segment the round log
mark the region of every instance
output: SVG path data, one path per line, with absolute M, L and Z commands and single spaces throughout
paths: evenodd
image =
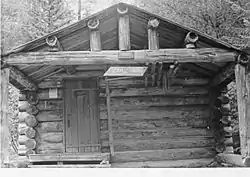
M 220 143 L 216 145 L 216 149 L 215 149 L 217 153 L 222 153 L 225 149 L 226 148 L 224 144 Z
M 224 131 L 228 133 L 233 133 L 234 132 L 232 127 L 228 126 L 227 126 L 223 128 Z
M 26 157 L 29 157 L 30 154 L 36 154 L 35 150 L 32 150 L 30 149 L 26 151 L 26 154 L 25 152 Z
M 185 47 L 188 48 L 196 48 L 195 42 L 196 43 L 197 42 L 199 38 L 197 34 L 193 32 L 190 32 L 186 35 L 185 40 Z
M 34 128 L 28 127 L 30 128 L 27 128 L 26 132 L 26 136 L 29 138 L 35 138 L 36 134 L 36 130 Z
M 100 23 L 98 19 L 90 19 L 87 24 L 88 28 L 92 30 L 98 29 L 98 27 Z
M 157 28 L 159 26 L 160 22 L 156 19 L 152 19 L 148 21 L 148 28 Z
M 128 13 L 128 7 L 127 6 L 123 4 L 119 4 L 117 8 L 117 12 L 121 15 L 124 15 Z
M 20 112 L 26 112 L 26 111 L 30 106 L 30 104 L 26 101 L 19 101 L 18 106 Z
M 28 139 L 25 144 L 28 150 L 29 149 L 35 149 L 37 145 L 36 140 L 32 139 Z
M 51 36 L 46 38 L 46 43 L 51 47 L 55 47 L 56 45 L 58 40 L 56 36 Z
M 37 115 L 39 111 L 35 105 L 30 105 L 30 107 L 26 109 L 26 112 L 32 115 Z
M 33 116 L 31 115 L 26 112 L 20 112 L 18 113 L 19 123 L 21 123 L 25 122 L 25 119 L 30 116 Z
M 61 132 L 54 132 L 56 133 L 52 132 L 54 133 L 50 132 L 52 133 L 44 133 L 40 134 L 40 135 L 39 137 L 41 142 L 38 143 L 40 143 L 44 142 L 53 143 L 62 143 L 63 141 L 63 133 Z
M 247 157 L 243 159 L 243 163 L 245 166 L 246 167 L 250 167 L 250 157 Z
M 26 142 L 29 138 L 25 135 L 21 135 L 20 137 L 19 135 L 18 142 L 20 145 L 25 145 Z
M 233 154 L 234 153 L 233 146 L 226 146 L 224 151 L 222 152 L 228 154 Z
M 19 101 L 26 101 L 27 99 L 26 95 L 24 94 L 26 93 L 19 93 Z
M 230 108 L 226 105 L 224 106 L 223 104 L 220 108 L 221 114 L 225 116 L 229 115 L 230 113 Z
M 220 121 L 221 121 L 223 125 L 228 125 L 226 126 L 230 125 L 231 121 L 231 117 L 229 116 L 223 116 Z
M 34 116 L 28 116 L 27 118 L 26 116 L 25 122 L 27 126 L 31 127 L 35 127 L 38 123 L 38 122 Z
M 26 130 L 27 132 L 28 126 L 25 124 L 27 123 L 21 122 L 23 123 L 19 123 L 18 127 L 18 131 L 19 135 L 26 135 Z
M 224 144 L 228 146 L 233 146 L 233 138 L 231 137 L 227 138 L 225 138 Z
M 228 104 L 230 100 L 229 97 L 225 96 L 226 95 L 222 95 L 218 97 L 217 96 L 217 101 L 218 99 L 221 103 L 222 104 Z

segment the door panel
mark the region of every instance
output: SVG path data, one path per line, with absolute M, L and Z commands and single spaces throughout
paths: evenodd
M 65 116 L 65 136 L 66 152 L 100 152 L 100 140 L 99 119 L 99 93 L 97 89 L 95 89 L 97 86 L 96 81 L 90 80 L 91 81 L 85 80 L 71 80 L 65 82 L 65 98 L 64 102 Z M 90 87 L 92 88 L 85 88 Z

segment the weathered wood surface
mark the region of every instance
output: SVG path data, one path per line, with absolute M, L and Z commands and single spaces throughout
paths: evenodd
M 37 85 L 28 77 L 23 73 L 17 69 L 13 67 L 10 67 L 9 71 L 10 73 L 10 77 L 9 79 L 10 83 L 11 83 L 20 90 L 33 90 L 31 91 L 37 90 Z
M 94 153 L 77 153 L 77 154 L 72 153 L 54 154 L 41 154 L 31 155 L 30 158 L 30 162 L 34 162 L 53 161 L 103 161 L 101 160 L 109 161 L 110 159 L 110 154 L 108 153 L 96 153 L 92 152 Z
M 33 128 L 30 127 L 26 129 L 25 135 L 29 138 L 34 138 L 35 137 L 37 132 L 35 132 L 37 131 Z
M 34 117 L 34 116 L 29 114 L 26 112 L 19 112 L 18 115 L 19 123 L 24 123 L 27 118 L 30 117 Z
M 177 49 L 171 49 L 147 50 L 119 51 L 110 50 L 110 51 L 91 52 L 89 51 L 71 51 L 53 52 L 55 53 L 47 52 L 33 52 L 14 54 L 4 57 L 7 63 L 11 65 L 33 64 L 54 65 L 73 65 L 90 64 L 94 64 L 101 63 L 99 64 L 120 63 L 141 63 L 157 61 L 165 62 L 169 62 L 171 63 L 176 61 L 181 62 L 226 62 L 235 61 L 236 52 L 233 52 L 222 49 L 214 48 L 187 49 L 179 48 Z M 123 58 L 124 60 L 124 55 L 128 56 L 126 61 L 120 59 Z
M 35 129 L 41 134 L 43 133 L 58 132 L 63 132 L 63 129 L 64 125 L 62 121 L 61 119 L 61 121 L 49 122 L 41 122 L 37 125 Z
M 133 109 L 133 111 L 129 110 L 123 110 L 111 111 L 113 116 L 113 119 L 124 120 L 133 120 L 135 119 L 140 120 L 144 120 L 148 119 L 152 120 L 159 119 L 164 119 L 166 120 L 170 118 L 184 118 L 188 119 L 193 118 L 201 118 L 208 117 L 209 115 L 209 110 L 205 106 L 203 107 L 199 106 L 201 107 L 195 106 L 197 107 L 183 107 L 179 108 L 167 107 L 149 108 L 137 109 Z M 107 119 L 107 114 L 103 110 L 100 114 L 100 118 L 103 119 Z
M 98 29 L 99 24 L 99 20 L 97 19 L 93 19 L 88 21 L 88 26 L 90 30 L 89 29 L 90 41 L 90 47 L 91 51 L 100 51 L 101 49 L 101 40 L 100 31 Z
M 148 96 L 150 95 L 155 96 L 159 96 L 163 95 L 168 96 L 181 96 L 179 95 L 188 96 L 203 95 L 207 95 L 208 93 L 208 89 L 204 87 L 187 87 L 173 86 L 167 91 L 166 92 L 159 88 L 153 87 L 155 88 L 133 88 L 115 89 L 111 89 L 111 97 L 119 97 L 138 96 Z M 63 95 L 63 90 L 60 88 L 58 88 L 58 94 L 57 98 L 49 98 L 49 89 L 47 89 L 39 90 L 38 97 L 39 100 L 47 100 L 62 99 Z M 105 97 L 105 91 L 101 89 L 100 97 Z
M 139 129 L 143 130 L 150 129 L 160 129 L 179 128 L 190 128 L 188 129 L 195 128 L 207 128 L 208 124 L 208 119 L 209 118 L 206 117 L 202 118 L 192 118 L 188 119 L 184 118 L 178 118 L 158 119 L 148 119 L 144 120 L 142 119 L 126 120 L 125 119 L 121 120 L 113 120 L 112 125 L 112 127 L 114 131 L 123 130 L 135 130 Z M 101 130 L 107 130 L 108 128 L 108 124 L 107 120 L 101 120 L 100 129 Z
M 47 110 L 51 111 L 49 110 L 63 109 L 63 100 L 46 100 L 44 101 L 39 101 L 37 105 L 35 106 L 41 111 L 49 111 Z
M 27 112 L 28 114 L 32 114 L 33 115 L 37 114 L 38 110 L 35 105 L 33 105 L 29 103 L 26 101 L 19 101 L 19 103 L 18 107 L 20 112 Z
M 197 87 L 176 87 L 172 86 L 174 87 L 170 87 L 170 89 L 165 92 L 162 88 L 131 88 L 119 89 L 115 89 L 111 90 L 110 96 L 112 97 L 116 97 L 141 96 L 150 96 L 148 95 L 155 96 L 163 95 L 170 96 L 174 96 L 187 95 L 185 96 L 192 95 L 204 95 L 208 94 L 208 90 L 207 88 Z M 99 96 L 104 97 L 104 95 L 102 92 Z
M 61 153 L 65 152 L 65 148 L 63 143 L 45 143 L 39 144 L 39 141 L 38 144 L 36 151 L 37 151 L 37 154 L 48 154 L 53 153 L 51 154 L 56 153 Z
M 20 145 L 25 145 L 26 142 L 29 138 L 25 135 L 19 135 L 18 141 Z
M 156 19 L 151 19 L 153 20 L 149 20 L 148 25 L 148 48 L 151 50 L 155 50 L 159 49 L 159 35 L 157 31 L 157 27 L 158 28 L 160 22 Z
M 186 148 L 190 148 L 211 147 L 213 146 L 214 142 L 213 138 L 193 137 L 179 137 L 181 138 L 171 139 L 168 138 L 156 139 L 151 138 L 139 140 L 137 139 L 128 139 L 114 140 L 114 148 L 115 152 L 124 151 L 137 151 L 150 150 L 171 149 Z M 101 146 L 108 146 L 108 141 L 103 141 Z
M 113 135 L 114 137 L 114 139 L 139 139 L 148 139 L 152 138 L 159 139 L 181 137 L 191 137 L 195 136 L 204 137 L 212 137 L 213 135 L 214 134 L 210 131 L 206 129 L 202 129 L 182 128 L 175 128 L 169 129 L 171 128 L 167 129 L 144 129 L 126 130 L 122 130 L 114 131 Z M 107 131 L 103 131 L 101 134 L 101 139 L 108 139 L 108 133 Z
M 37 117 L 32 116 L 28 116 L 27 118 L 26 116 L 25 122 L 28 127 L 35 127 L 38 123 L 37 119 L 35 118 Z
M 47 133 L 43 132 L 45 133 L 41 133 L 37 135 L 36 139 L 39 143 L 39 145 L 43 144 L 44 142 L 45 144 L 52 143 L 62 143 L 63 141 L 63 133 L 61 132 L 53 132 Z
M 28 139 L 25 144 L 25 147 L 26 145 L 27 149 L 32 150 L 36 148 L 37 147 L 37 143 L 35 139 Z
M 40 100 L 52 100 L 56 99 L 54 100 L 58 99 L 62 99 L 63 95 L 63 93 L 62 89 L 58 89 L 58 93 L 57 98 L 49 98 L 49 89 L 42 89 L 44 90 L 39 90 L 39 92 L 37 94 L 37 98 Z
M 109 81 L 109 87 L 112 88 L 141 88 L 145 87 L 145 79 L 139 78 L 132 78 L 134 79 L 119 80 L 113 81 Z M 181 78 L 174 78 L 171 80 L 171 84 L 174 85 L 192 86 L 204 85 L 208 84 L 208 80 L 207 79 L 199 78 L 187 78 L 189 79 Z M 104 87 L 105 86 L 105 82 L 102 78 L 100 81 L 100 87 Z M 147 83 L 148 81 L 148 85 L 152 85 L 152 79 L 153 78 L 149 77 Z
M 1 73 L 0 77 L 1 81 L 0 90 L 0 168 L 2 168 L 6 166 L 6 164 L 4 164 L 9 162 L 9 132 L 8 119 L 9 115 L 8 104 L 8 95 L 9 77 L 10 73 L 9 69 L 5 68 L 7 69 L 1 69 Z
M 52 111 L 41 111 L 37 114 L 36 119 L 40 122 L 50 122 L 59 121 L 63 120 L 63 110 L 54 110 Z
M 149 97 L 126 97 L 122 99 L 120 98 L 112 98 L 111 101 L 111 109 L 116 110 L 120 110 L 124 109 L 127 110 L 131 108 L 139 108 L 146 107 L 144 108 L 151 107 L 156 107 L 175 106 L 180 106 L 185 105 L 189 106 L 194 105 L 207 105 L 209 102 L 209 97 L 205 96 L 197 96 L 177 97 L 159 96 Z M 100 110 L 102 111 L 106 110 L 106 104 L 103 99 L 101 101 Z M 56 107 L 52 108 L 56 110 Z
M 218 160 L 219 162 L 229 164 L 240 167 L 244 167 L 243 160 L 242 156 L 237 154 L 230 154 L 220 153 L 216 155 L 217 162 Z
M 129 15 L 127 14 L 128 10 L 128 8 L 124 9 L 119 9 L 119 6 L 117 10 L 119 14 L 118 24 L 118 28 L 119 34 L 118 33 L 119 43 L 119 50 L 126 51 L 126 50 L 130 50 L 130 28 Z
M 101 164 L 103 165 L 97 164 L 91 164 L 87 165 L 30 165 L 27 167 L 32 168 L 109 168 L 112 166 L 109 164 Z
M 28 128 L 30 128 L 25 124 L 27 123 L 21 122 L 23 123 L 19 123 L 18 126 L 18 131 L 19 135 L 25 135 Z
M 203 85 L 207 85 L 209 81 L 209 80 L 204 78 L 192 77 L 187 72 L 183 72 L 180 74 L 184 74 L 183 77 L 185 77 L 189 76 L 191 78 L 182 78 L 180 77 L 174 78 L 171 80 L 171 84 L 174 85 L 193 86 Z M 141 78 L 135 78 L 131 79 L 122 80 L 110 81 L 109 83 L 109 87 L 112 88 L 134 88 L 145 87 L 145 80 Z M 59 88 L 63 87 L 63 86 L 62 82 L 55 79 L 46 79 L 38 84 L 38 87 L 41 89 L 52 88 Z M 90 68 L 89 71 L 92 67 L 93 69 L 92 70 L 91 72 L 95 73 L 101 66 L 100 67 L 96 66 L 94 69 L 92 65 L 86 67 L 89 67 L 85 69 L 86 66 L 84 67 L 82 66 L 77 66 L 76 69 L 78 68 L 79 72 L 81 68 L 83 69 L 87 70 L 86 69 Z M 100 87 L 103 88 L 105 87 L 105 83 L 104 79 L 101 78 L 100 81 Z M 148 80 L 148 84 L 151 85 L 152 85 L 152 80 L 149 76 Z
M 119 168 L 191 168 L 206 167 L 210 165 L 213 161 L 215 159 L 211 158 L 200 158 L 202 159 L 197 159 L 179 160 L 153 161 L 134 162 L 118 163 L 112 163 L 112 167 Z
M 173 160 L 192 159 L 207 158 L 213 157 L 214 153 L 211 148 L 198 148 L 186 149 L 182 148 L 184 149 L 173 149 L 159 150 L 155 150 L 135 151 L 130 151 L 116 152 L 114 157 L 112 161 L 115 163 L 118 162 L 132 162 L 149 161 L 154 161 Z
M 249 155 L 250 151 L 249 147 L 248 140 L 250 137 L 250 111 L 248 111 L 248 110 L 250 106 L 250 86 L 249 77 L 250 77 L 247 73 L 245 66 L 243 66 L 239 64 L 238 63 L 235 67 L 235 78 L 236 82 L 237 98 L 238 109 L 239 119 L 239 128 L 241 149 L 241 153 L 242 157 L 245 157 Z
M 214 78 L 211 82 L 211 85 L 214 86 L 219 85 L 226 81 L 228 79 L 233 76 L 234 72 L 235 64 L 233 63 L 229 63 L 231 64 L 226 65 Z

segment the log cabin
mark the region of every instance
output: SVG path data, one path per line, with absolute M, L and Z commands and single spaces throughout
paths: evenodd
M 31 168 L 58 167 L 101 167 L 208 167 L 216 161 L 224 161 L 243 166 L 249 166 L 250 140 L 250 118 L 249 69 L 249 56 L 246 52 L 219 40 L 195 30 L 176 23 L 128 4 L 119 3 L 66 27 L 16 48 L 1 57 L 1 123 L 2 160 L 7 158 L 6 148 L 8 139 L 7 112 L 8 104 L 7 83 L 9 82 L 20 90 L 19 107 L 19 144 L 18 151 L 20 164 L 24 164 Z M 229 99 L 227 95 L 227 84 L 236 79 L 241 146 L 241 155 L 234 154 L 232 143 L 232 132 Z

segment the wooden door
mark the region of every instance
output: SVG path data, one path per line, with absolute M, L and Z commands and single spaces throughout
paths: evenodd
M 65 117 L 65 136 L 66 152 L 100 152 L 100 141 L 99 118 L 99 93 L 97 89 L 97 84 L 95 80 L 65 80 L 65 95 L 64 99 Z

